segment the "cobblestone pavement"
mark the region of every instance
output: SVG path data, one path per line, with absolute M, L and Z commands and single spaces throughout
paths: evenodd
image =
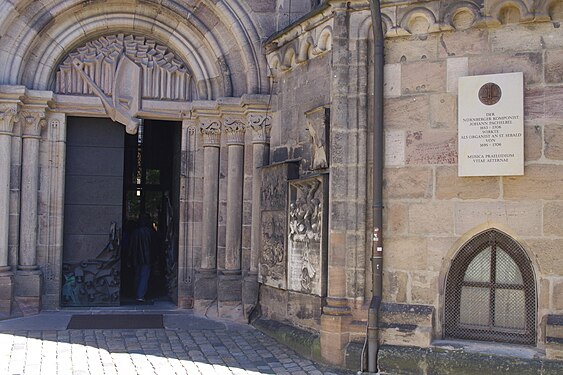
M 46 375 L 151 374 L 167 375 L 172 374 L 206 375 L 211 374 L 331 374 L 342 375 L 354 372 L 327 368 L 304 358 L 248 325 L 221 322 L 197 317 L 191 314 L 178 314 L 164 315 L 164 329 L 114 330 L 67 330 L 66 326 L 72 314 L 60 312 L 45 313 L 32 317 L 0 321 L 0 374 L 15 375 Z

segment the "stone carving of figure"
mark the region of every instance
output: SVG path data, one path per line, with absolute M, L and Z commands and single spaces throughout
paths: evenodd
M 312 165 L 312 170 L 323 169 L 328 167 L 326 148 L 326 129 L 325 122 L 326 124 L 325 108 L 321 107 L 306 114 L 308 123 L 307 129 L 312 139 L 313 152 Z

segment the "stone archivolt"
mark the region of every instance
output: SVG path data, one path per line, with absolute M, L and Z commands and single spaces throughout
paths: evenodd
M 60 66 L 56 76 L 56 83 L 55 92 L 61 94 L 77 94 L 90 95 L 94 94 L 92 90 L 77 73 L 73 67 L 73 60 L 77 59 L 84 64 L 83 70 L 107 96 L 112 96 L 118 65 L 121 59 L 126 56 L 142 68 L 142 98 L 149 99 L 177 100 L 186 101 L 193 99 L 191 74 L 185 64 L 180 60 L 165 46 L 159 44 L 155 41 L 141 36 L 119 34 L 101 37 L 78 48 L 67 57 Z

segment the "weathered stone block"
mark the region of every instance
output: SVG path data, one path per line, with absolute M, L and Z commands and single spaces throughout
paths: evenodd
M 469 58 L 469 75 L 478 75 L 502 73 L 523 72 L 525 81 L 528 84 L 541 83 L 543 78 L 543 58 L 542 53 L 522 53 L 495 55 L 482 55 Z
M 196 300 L 215 300 L 217 297 L 217 276 L 213 269 L 213 272 L 196 272 L 195 276 L 194 291 L 194 296 Z
M 260 288 L 260 303 L 262 310 L 263 315 L 269 319 L 280 320 L 280 321 L 287 320 L 288 295 L 287 291 L 263 285 Z
M 503 177 L 504 198 L 509 199 L 526 199 L 529 197 L 534 197 L 534 199 L 547 199 L 558 200 L 563 199 L 563 191 L 561 188 L 563 181 L 563 166 L 557 165 L 530 165 L 525 168 L 525 176 L 515 176 Z
M 546 51 L 545 58 L 545 77 L 546 83 L 559 83 L 563 82 L 563 49 L 558 50 Z
M 563 298 L 560 297 L 563 296 L 563 280 L 558 280 L 560 281 L 555 282 L 553 288 L 553 309 L 561 311 L 562 309 L 563 311 Z M 563 334 L 561 337 L 563 338 Z
M 453 32 L 445 32 L 440 35 L 438 51 L 439 58 L 452 57 L 459 57 L 471 55 L 477 55 L 486 53 L 490 50 L 488 38 L 489 38 L 489 30 L 485 29 L 476 29 L 475 28 L 462 31 L 457 30 Z
M 434 236 L 427 239 L 427 253 L 428 263 L 427 270 L 439 272 L 446 265 L 445 261 L 446 255 L 449 253 L 454 243 L 460 238 L 456 237 L 438 237 Z
M 429 99 L 430 109 L 430 127 L 436 129 L 445 129 L 457 131 L 457 120 L 456 116 L 457 110 L 457 96 L 452 94 L 444 94 L 432 94 Z
M 238 302 L 242 301 L 242 279 L 241 275 L 228 275 L 224 274 L 218 276 L 218 285 L 217 289 L 218 295 L 218 301 L 223 302 Z
M 299 293 L 289 292 L 288 297 L 288 304 L 287 309 L 288 319 L 294 322 L 299 326 L 308 327 L 308 328 L 318 330 L 320 323 L 320 318 L 322 310 L 322 301 L 320 297 Z
M 19 297 L 40 297 L 42 290 L 42 278 L 41 271 L 21 271 L 17 270 L 15 277 L 15 295 Z
M 563 236 L 563 217 L 561 214 L 563 211 L 563 202 L 546 202 L 544 206 L 543 213 L 543 225 L 544 235 L 548 235 Z
M 563 239 L 530 239 L 526 241 L 531 250 L 536 256 L 541 272 L 545 275 L 563 275 L 563 261 L 560 255 L 560 249 L 563 248 Z
M 399 199 L 403 198 L 407 199 L 424 198 L 428 198 L 432 196 L 432 186 L 433 182 L 432 170 L 428 168 L 402 168 L 392 169 L 388 168 L 384 170 L 384 195 L 386 199 L 391 199 L 395 198 Z
M 381 307 L 381 327 L 383 330 L 383 340 L 385 344 L 404 345 L 412 345 L 426 347 L 430 344 L 432 337 L 432 321 L 434 310 L 433 306 L 402 304 L 384 303 Z
M 396 271 L 386 271 L 383 275 L 383 290 L 385 290 L 386 300 L 401 303 L 407 302 L 407 291 L 408 275 L 406 272 Z
M 385 268 L 395 270 L 423 270 L 427 268 L 427 239 L 424 237 L 413 237 L 391 238 L 387 237 L 385 243 Z
M 401 87 L 401 91 L 403 95 L 415 94 L 427 92 L 443 92 L 446 88 L 446 61 L 434 62 L 421 61 L 402 65 Z
M 526 126 L 524 134 L 524 145 L 525 161 L 529 161 L 536 160 L 540 159 L 542 155 L 543 144 L 542 133 L 542 128 L 539 126 Z
M 405 163 L 405 154 L 406 138 L 405 131 L 399 130 L 391 130 L 385 132 L 385 166 L 403 166 Z
M 436 59 L 438 55 L 438 34 L 430 34 L 425 38 L 407 38 L 409 37 L 399 38 L 385 39 L 384 51 L 385 55 L 384 59 L 386 63 L 399 63 L 419 61 L 425 59 L 432 61 Z
M 392 203 L 385 203 L 386 215 L 383 215 L 384 227 L 386 233 L 390 233 L 392 235 L 398 234 L 402 234 L 406 233 L 408 226 L 408 207 L 406 204 L 394 202 Z
M 474 228 L 487 222 L 494 224 L 502 224 L 512 229 L 520 235 L 527 236 L 540 236 L 542 231 L 541 218 L 541 204 L 538 202 L 480 202 L 459 202 L 455 204 L 455 233 L 461 235 Z
M 409 233 L 426 235 L 439 234 L 447 234 L 453 232 L 453 205 L 448 202 L 430 202 L 428 203 L 423 203 L 411 204 L 409 207 Z
M 452 132 L 424 131 L 408 131 L 406 137 L 406 165 L 445 164 L 453 164 L 457 163 L 457 134 Z
M 447 93 L 458 94 L 458 81 L 460 77 L 467 76 L 469 68 L 468 65 L 468 57 L 452 58 L 447 59 Z
M 411 302 L 418 304 L 434 305 L 439 297 L 438 281 L 437 283 L 438 277 L 436 273 L 426 272 L 413 272 L 412 276 L 411 287 Z
M 399 97 L 401 94 L 401 64 L 397 63 L 393 64 L 386 64 L 384 67 L 384 97 Z
M 384 103 L 384 121 L 386 129 L 402 129 L 407 130 L 412 128 L 413 124 L 417 124 L 418 129 L 428 127 L 429 109 L 428 97 L 425 95 L 418 95 L 401 98 L 386 99 Z
M 542 34 L 531 29 L 537 26 L 529 26 L 521 24 L 513 24 L 498 28 L 490 29 L 489 33 L 491 45 L 493 52 L 501 52 L 514 51 L 518 52 L 523 51 L 541 51 L 543 47 L 542 38 Z
M 458 171 L 456 166 L 443 166 L 436 169 L 436 199 L 452 199 L 456 198 L 463 199 L 498 198 L 500 193 L 500 177 L 458 177 Z
M 544 153 L 546 158 L 554 160 L 563 160 L 563 125 L 545 125 L 544 128 L 544 143 L 545 141 Z

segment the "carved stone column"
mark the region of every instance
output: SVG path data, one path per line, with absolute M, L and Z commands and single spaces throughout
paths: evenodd
M 0 106 L 0 315 L 10 315 L 11 311 L 13 296 L 13 274 L 9 265 L 9 251 L 8 247 L 9 225 L 10 176 L 11 156 L 11 140 L 13 127 L 17 117 L 17 104 Z
M 228 148 L 228 174 L 227 179 L 228 183 L 227 200 L 227 214 L 226 245 L 225 274 L 241 274 L 241 247 L 242 225 L 243 186 L 244 164 L 244 148 L 245 124 L 239 119 L 225 119 L 225 125 L 224 130 L 226 135 Z
M 256 305 L 258 297 L 258 268 L 259 252 L 261 248 L 260 239 L 261 239 L 260 216 L 261 176 L 260 168 L 269 164 L 271 121 L 271 116 L 264 114 L 249 114 L 248 121 L 253 137 L 253 147 L 252 206 L 251 248 L 250 270 L 245 280 L 243 291 L 244 316 L 248 317 Z
M 347 187 L 356 167 L 354 158 L 357 153 L 353 145 L 354 137 L 343 136 L 334 138 L 331 143 L 333 150 L 339 150 L 331 155 L 328 162 L 331 166 L 329 182 L 330 200 L 328 209 L 330 220 L 328 231 L 329 235 L 328 246 L 328 283 L 326 303 L 323 307 L 320 331 L 321 353 L 322 358 L 332 364 L 344 364 L 345 349 L 350 339 L 350 324 L 352 320 L 352 312 L 348 303 L 353 297 L 349 299 L 349 276 L 353 269 L 348 269 L 349 259 L 356 259 L 356 241 L 349 243 L 350 239 L 356 232 L 356 221 L 359 214 L 353 216 L 355 203 L 348 200 L 349 193 Z M 344 3 L 334 6 L 333 41 L 333 64 L 331 78 L 332 95 L 330 129 L 335 134 L 352 134 L 351 128 L 355 126 L 349 115 L 349 93 L 341 88 L 349 86 L 350 70 L 349 30 L 350 14 Z
M 8 242 L 9 220 L 9 203 L 11 148 L 11 141 L 13 126 L 17 118 L 17 106 L 13 106 L 0 108 L 0 273 L 9 272 L 10 268 L 8 261 Z
M 244 164 L 245 124 L 241 118 L 235 117 L 225 117 L 224 131 L 228 148 L 227 205 L 226 245 L 225 258 L 225 268 L 220 276 L 218 296 L 219 300 L 219 314 L 224 317 L 237 318 L 241 315 L 240 310 L 236 310 L 236 306 L 240 306 L 242 289 L 241 280 L 242 224 L 243 190 Z
M 203 137 L 204 159 L 204 180 L 203 203 L 202 234 L 202 243 L 201 262 L 200 267 L 197 271 L 194 293 L 194 308 L 199 311 L 206 310 L 209 306 L 217 297 L 217 234 L 218 212 L 219 170 L 220 145 L 221 133 L 221 124 L 219 119 L 202 119 L 200 124 Z
M 39 151 L 41 130 L 45 125 L 45 114 L 44 109 L 24 109 L 20 116 L 22 127 L 22 170 L 21 205 L 20 244 L 18 266 L 16 277 L 16 295 L 23 305 L 33 311 L 40 310 L 41 284 L 41 272 L 37 264 L 37 237 L 38 221 L 37 210 L 39 175 Z

